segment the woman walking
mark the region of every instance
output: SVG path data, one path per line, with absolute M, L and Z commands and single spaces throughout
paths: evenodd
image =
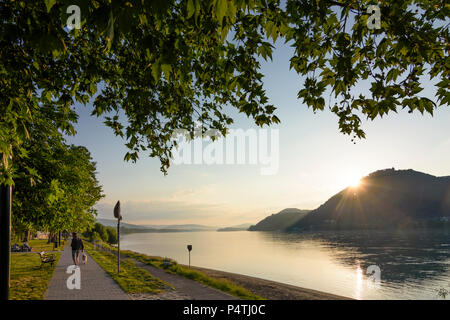
M 72 252 L 72 257 L 75 265 L 78 265 L 78 262 L 80 251 L 84 252 L 84 248 L 82 240 L 78 237 L 77 233 L 74 232 L 73 235 L 71 244 Z

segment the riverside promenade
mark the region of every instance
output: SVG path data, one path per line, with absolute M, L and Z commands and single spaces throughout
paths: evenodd
M 86 265 L 79 263 L 81 280 L 80 283 L 80 289 L 69 289 L 67 285 L 67 280 L 72 274 L 66 273 L 67 268 L 73 264 L 70 245 L 66 245 L 62 253 L 51 280 L 47 291 L 44 297 L 47 300 L 129 300 L 130 298 L 110 276 L 88 255 L 88 261 Z
M 88 260 L 87 264 L 79 264 L 80 270 L 80 289 L 69 289 L 67 283 L 68 278 L 74 273 L 66 273 L 69 266 L 73 265 L 70 245 L 67 245 L 64 249 L 50 281 L 48 289 L 44 296 L 45 300 L 150 300 L 237 300 L 238 298 L 228 294 L 186 278 L 168 273 L 163 270 L 135 261 L 136 265 L 146 270 L 156 277 L 172 285 L 174 289 L 169 288 L 158 294 L 128 294 L 122 290 L 120 286 L 85 252 L 88 256 Z

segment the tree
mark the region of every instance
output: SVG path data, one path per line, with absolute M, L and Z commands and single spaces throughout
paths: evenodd
M 91 233 L 89 233 L 89 240 L 91 241 L 98 240 L 102 240 L 100 235 L 96 232 L 94 231 Z
M 285 39 L 295 50 L 290 66 L 306 79 L 298 94 L 299 99 L 314 111 L 324 110 L 326 106 L 338 117 L 340 132 L 362 138 L 366 137 L 361 126 L 361 115 L 371 120 L 402 108 L 432 114 L 438 106 L 449 106 L 449 33 L 448 29 L 449 5 L 439 0 L 422 1 L 400 0 L 384 1 L 380 4 L 381 28 L 368 28 L 368 20 L 372 19 L 368 7 L 376 2 L 368 0 L 326 0 L 322 1 L 288 0 L 285 4 L 268 0 L 190 0 L 122 1 L 46 0 L 42 1 L 6 1 L 0 8 L 2 23 L 0 34 L 0 109 L 0 152 L 3 156 L 1 183 L 13 184 L 14 172 L 11 165 L 15 159 L 27 156 L 22 146 L 29 137 L 28 131 L 45 106 L 57 129 L 73 134 L 76 115 L 70 107 L 75 100 L 86 104 L 93 98 L 93 116 L 107 115 L 105 124 L 127 140 L 128 152 L 124 159 L 136 161 L 140 152 L 148 151 L 150 156 L 160 158 L 163 173 L 169 167 L 172 148 L 177 144 L 171 137 L 176 129 L 186 129 L 194 137 L 196 120 L 202 123 L 202 133 L 214 128 L 225 134 L 233 121 L 227 110 L 232 107 L 252 118 L 259 127 L 280 122 L 265 92 L 258 58 L 271 59 L 273 46 L 269 40 Z M 81 29 L 66 29 L 69 5 L 78 5 L 81 13 Z M 434 97 L 420 96 L 422 77 L 427 74 L 436 92 Z M 363 82 L 369 84 L 369 91 L 357 92 Z M 334 98 L 327 104 L 326 99 L 330 93 Z M 124 114 L 126 119 L 119 119 L 119 114 Z
M 107 242 L 108 238 L 108 235 L 106 227 L 101 224 L 97 222 L 96 224 L 95 222 L 94 232 L 96 232 L 100 237 L 103 241 Z
M 27 157 L 19 158 L 14 164 L 16 178 L 15 182 L 12 223 L 15 230 L 46 230 L 53 233 L 63 230 L 69 230 L 81 232 L 93 225 L 96 212 L 93 206 L 102 196 L 102 190 L 95 176 L 96 166 L 86 148 L 65 144 L 61 134 L 55 131 L 53 135 L 49 136 L 39 130 L 35 132 L 33 128 L 31 138 L 25 142 L 23 147 L 27 152 Z M 29 168 L 37 168 L 32 170 L 33 174 L 30 179 Z
M 106 229 L 108 236 L 107 242 L 110 244 L 117 244 L 118 240 L 118 236 L 116 228 L 112 227 L 106 227 Z
M 83 233 L 83 235 L 91 240 L 91 241 L 96 240 L 101 240 L 108 243 L 112 244 L 116 244 L 117 242 L 117 232 L 115 228 L 109 226 L 107 227 L 98 222 L 96 222 L 94 226 Z

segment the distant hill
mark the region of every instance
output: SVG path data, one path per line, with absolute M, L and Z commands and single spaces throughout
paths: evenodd
M 242 224 L 234 226 L 221 228 L 217 229 L 217 231 L 222 232 L 239 231 L 244 231 L 248 229 L 251 225 L 250 223 L 246 223 Z
M 175 230 L 179 230 L 200 231 L 212 231 L 217 229 L 217 227 L 194 224 L 184 224 L 180 225 L 142 225 L 143 227 L 153 229 L 160 229 Z
M 195 224 L 173 225 L 138 225 L 121 222 L 121 231 L 128 233 L 134 233 L 157 232 L 183 232 L 206 231 L 212 231 L 217 229 L 217 227 L 206 226 L 202 225 Z M 96 220 L 106 226 L 110 226 L 117 227 L 117 220 L 109 219 L 104 219 L 100 218 Z
M 307 215 L 311 210 L 302 210 L 294 208 L 288 208 L 283 210 L 276 214 L 271 214 L 273 215 L 267 217 L 259 222 L 255 225 L 249 227 L 248 231 L 272 231 L 283 230 L 293 225 L 299 221 Z
M 98 218 L 97 221 L 98 222 L 105 226 L 108 226 L 117 227 L 117 220 L 115 219 L 108 219 Z M 143 226 L 126 223 L 122 221 L 121 222 L 120 224 L 122 228 L 144 229 L 146 229 L 147 228 Z
M 350 187 L 343 190 L 331 198 L 318 208 L 310 212 L 307 216 L 288 227 L 288 231 L 318 229 L 348 229 L 413 227 L 430 226 L 439 226 L 448 222 L 450 215 L 450 177 L 438 177 L 412 170 L 403 170 L 387 169 L 374 172 L 363 178 L 360 186 L 354 188 Z

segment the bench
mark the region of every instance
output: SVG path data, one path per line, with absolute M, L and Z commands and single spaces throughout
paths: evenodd
M 24 246 L 19 246 L 16 244 L 12 246 L 11 247 L 11 252 L 31 252 L 33 248 Z
M 40 255 L 41 263 L 41 267 L 46 263 L 50 263 L 53 267 L 53 265 L 56 259 L 54 254 L 50 254 L 45 252 L 40 252 L 39 255 Z

